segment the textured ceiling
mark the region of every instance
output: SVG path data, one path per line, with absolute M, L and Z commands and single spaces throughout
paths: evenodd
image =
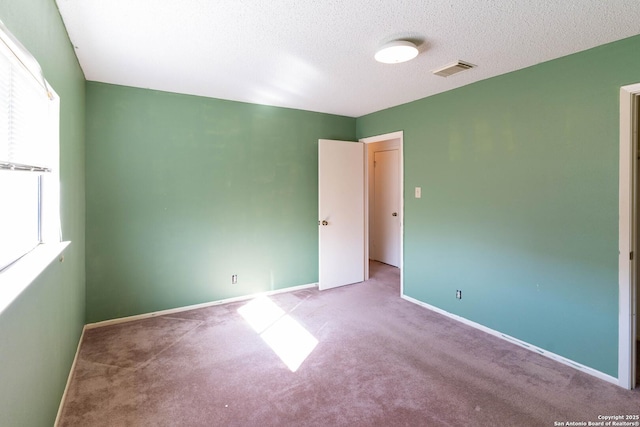
M 355 117 L 456 88 L 474 82 L 640 33 L 640 0 L 542 0 L 530 1 L 508 0 L 344 0 L 56 0 L 87 80 L 181 93 L 338 114 Z M 418 41 L 420 53 L 413 61 L 400 64 L 379 64 L 373 58 L 376 49 L 383 43 L 400 38 Z M 476 64 L 477 68 L 446 78 L 432 75 L 430 71 L 459 59 Z

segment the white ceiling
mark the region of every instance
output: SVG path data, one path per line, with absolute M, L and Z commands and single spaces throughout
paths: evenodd
M 355 117 L 446 91 L 481 80 L 640 33 L 640 0 L 342 0 L 56 0 L 87 80 L 137 87 L 337 114 Z M 400 64 L 379 64 L 372 57 L 381 44 L 396 39 L 418 40 L 420 53 L 413 61 Z M 477 68 L 446 78 L 432 75 L 430 71 L 459 59 L 476 64 Z

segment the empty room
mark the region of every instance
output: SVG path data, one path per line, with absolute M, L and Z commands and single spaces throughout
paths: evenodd
M 0 0 L 0 426 L 355 426 L 640 425 L 637 262 L 639 241 L 640 3 L 626 0 L 555 2 L 402 1 L 302 1 Z

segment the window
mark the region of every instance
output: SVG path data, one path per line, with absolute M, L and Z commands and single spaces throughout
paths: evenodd
M 41 243 L 60 241 L 59 222 L 58 142 L 59 99 L 43 77 L 39 65 L 23 46 L 16 40 L 0 21 L 0 272 Z

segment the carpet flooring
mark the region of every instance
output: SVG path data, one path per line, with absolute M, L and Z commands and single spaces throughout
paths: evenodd
M 232 303 L 86 330 L 58 425 L 62 426 L 558 426 L 573 422 L 600 422 L 599 416 L 640 415 L 640 390 L 628 391 L 398 298 L 400 273 L 395 268 L 373 262 L 370 281 L 322 292 L 310 289 L 275 295 L 258 301 Z M 291 368 L 285 364 L 287 348 L 298 355 Z M 275 325 L 287 326 L 279 336 Z M 252 310 L 263 316 L 251 316 Z

